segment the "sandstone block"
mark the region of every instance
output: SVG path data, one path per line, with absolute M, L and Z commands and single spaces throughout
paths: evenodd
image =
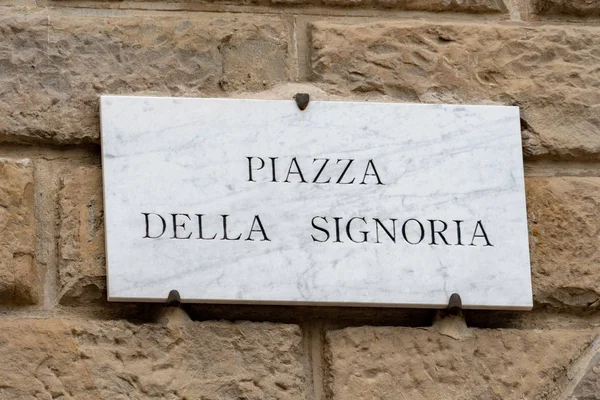
M 0 159 L 0 303 L 8 303 L 33 304 L 38 301 L 40 288 L 39 276 L 35 262 L 35 240 L 36 236 L 34 210 L 34 189 L 33 166 L 30 160 L 22 160 Z
M 27 12 L 8 11 L 0 16 L 0 127 L 0 139 L 16 141 L 51 141 L 61 143 L 97 142 L 99 138 L 99 94 L 146 94 L 170 96 L 221 96 L 231 91 L 258 91 L 269 87 L 275 83 L 289 80 L 288 27 L 283 20 L 275 17 L 233 16 L 197 16 L 147 15 L 131 16 L 69 15 L 58 12 Z
M 9 7 L 13 6 L 20 7 L 36 7 L 36 5 L 35 1 L 31 0 L 0 0 L 0 7 Z
M 65 175 L 61 180 L 61 187 L 59 193 L 59 210 L 60 216 L 59 239 L 59 301 L 63 304 L 80 304 L 102 300 L 106 298 L 106 274 L 104 244 L 104 225 L 102 177 L 100 167 L 85 166 L 76 168 Z
M 164 399 L 272 399 L 293 400 L 305 398 L 303 366 L 301 362 L 301 334 L 298 326 L 263 323 L 193 322 L 178 327 L 149 324 L 136 325 L 121 321 L 99 322 L 76 320 L 3 318 L 0 322 L 0 374 L 3 378 L 0 388 L 0 397 L 10 399 L 112 399 L 116 400 L 157 398 Z
M 327 334 L 327 349 L 331 370 L 329 380 L 329 390 L 333 399 L 409 399 L 413 400 L 462 399 L 523 399 L 544 398 L 557 394 L 560 389 L 555 381 L 564 374 L 571 361 L 578 357 L 596 335 L 592 332 L 555 331 L 482 330 L 471 328 L 472 336 L 459 341 L 430 329 L 386 327 L 362 327 L 332 331 Z
M 600 308 L 600 246 L 598 246 L 598 233 L 600 229 L 600 178 L 527 178 L 526 184 L 532 270 L 535 303 L 552 307 L 582 310 Z
M 597 67 L 600 57 L 600 29 L 593 27 L 542 26 L 531 27 L 485 24 L 440 24 L 395 21 L 354 24 L 339 24 L 322 21 L 310 25 L 312 79 L 332 92 L 344 95 L 386 95 L 398 101 L 434 103 L 463 103 L 519 105 L 522 111 L 525 154 L 533 157 L 600 158 L 600 114 L 595 110 L 600 101 L 600 71 Z
M 596 0 L 533 0 L 533 9 L 534 13 L 543 15 L 548 14 L 566 14 L 582 16 L 596 16 L 600 15 L 600 3 Z
M 310 4 L 310 0 L 271 0 L 271 4 L 276 5 L 303 5 Z
M 444 11 L 464 12 L 483 13 L 507 12 L 507 10 L 502 0 L 375 0 L 375 4 L 379 6 L 394 8 L 399 8 L 408 10 L 429 11 L 437 12 Z
M 363 5 L 365 4 L 365 0 L 322 0 L 323 4 L 330 6 L 354 6 Z
M 577 383 L 567 399 L 570 400 L 596 400 L 600 399 L 600 352 L 596 352 L 592 357 L 586 368 L 585 373 Z
M 482 13 L 491 13 L 506 12 L 507 10 L 502 0 L 270 0 L 271 4 L 284 5 L 321 5 L 333 7 L 354 7 L 394 9 L 437 12 L 444 11 Z

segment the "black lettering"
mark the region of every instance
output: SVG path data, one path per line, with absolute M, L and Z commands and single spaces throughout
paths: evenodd
M 315 216 L 312 220 L 312 227 L 320 231 L 325 233 L 327 235 L 325 239 L 326 240 L 320 240 L 316 239 L 314 235 L 311 235 L 312 238 L 314 242 L 318 242 L 322 243 L 327 242 L 327 241 L 330 237 L 330 235 L 327 229 L 320 227 L 315 224 L 315 220 L 319 218 L 320 219 L 321 219 L 326 223 L 328 222 L 326 218 L 327 217 L 323 217 Z
M 460 223 L 465 222 L 462 220 L 454 220 L 455 224 L 456 222 L 457 234 L 457 245 L 461 245 L 462 246 L 463 244 L 461 238 L 462 240 L 461 234 L 461 230 Z
M 341 182 L 341 181 L 346 173 L 350 166 L 354 161 L 353 159 L 338 159 L 336 163 L 337 164 L 341 161 L 348 161 L 348 163 L 345 167 L 341 174 L 336 183 L 339 184 L 352 184 L 355 180 L 355 178 L 351 179 L 353 180 L 349 182 Z
M 255 182 L 252 176 L 252 169 L 253 171 L 252 164 L 252 159 L 257 158 L 260 162 L 261 164 L 259 165 L 261 166 L 256 169 L 257 171 L 262 169 L 265 165 L 265 163 L 263 159 L 259 157 L 247 157 L 248 161 L 248 181 L 251 182 Z
M 409 219 L 403 223 L 402 230 L 402 234 L 405 241 L 410 244 L 414 245 L 418 244 L 423 240 L 425 235 L 425 231 L 423 225 L 418 220 L 414 219 Z M 421 231 L 420 238 L 417 242 L 414 243 L 408 240 L 406 233 L 406 226 L 408 222 L 413 221 L 414 221 L 418 224 Z
M 374 160 L 370 159 L 367 164 L 364 175 L 363 180 L 360 184 L 366 184 L 365 181 L 367 176 L 373 176 L 377 178 L 378 185 L 384 185 L 381 180 L 378 174 L 373 161 Z M 373 171 L 373 173 L 369 174 L 369 167 L 371 167 Z
M 144 215 L 145 219 L 145 229 L 146 235 L 142 238 L 153 238 L 151 239 L 159 238 L 165 233 L 166 229 L 166 222 L 164 218 L 160 215 L 155 213 L 141 213 Z M 157 236 L 150 236 L 149 217 L 149 215 L 155 215 L 160 218 L 160 219 L 162 223 L 162 232 Z
M 361 241 L 357 241 L 353 239 L 351 232 L 351 223 L 355 220 L 361 220 L 365 223 L 367 222 L 366 221 L 364 217 L 352 217 L 348 222 L 346 226 L 346 233 L 348 237 L 352 242 L 357 243 L 363 243 L 367 241 L 368 233 L 370 232 L 366 231 L 358 231 L 363 234 L 363 240 Z
M 188 214 L 170 214 L 172 215 L 173 223 L 173 237 L 170 238 L 173 239 L 189 239 L 192 235 L 191 231 L 187 237 L 179 237 L 177 234 L 177 228 L 183 228 L 183 229 L 185 233 L 185 221 L 180 224 L 177 223 L 177 217 L 179 216 L 183 216 L 191 220 L 191 219 Z
M 339 217 L 333 217 L 334 221 L 335 221 L 336 237 L 335 243 L 343 243 L 340 239 L 340 226 L 339 221 L 343 218 Z
M 319 182 L 317 181 L 321 174 L 325 168 L 329 161 L 329 159 L 325 158 L 316 158 L 314 159 L 313 160 L 313 164 L 317 161 L 323 160 L 325 161 L 321 167 L 317 174 L 312 182 L 312 183 L 323 184 L 329 183 L 331 180 L 331 176 L 327 181 L 323 182 Z
M 301 180 L 300 184 L 301 183 L 307 183 L 307 182 L 304 178 L 301 170 L 296 159 L 296 157 L 295 157 L 291 160 L 290 164 L 286 178 L 287 179 L 283 182 L 290 183 L 289 178 L 290 175 L 294 174 L 299 176 Z M 292 168 L 295 164 L 296 170 L 296 172 L 292 172 Z
M 276 175 L 276 166 L 275 162 L 277 159 L 277 157 L 269 157 L 270 161 L 271 159 L 272 177 L 272 182 L 277 182 Z
M 254 241 L 251 237 L 252 233 L 254 232 L 258 232 L 262 233 L 263 237 L 264 238 L 260 240 L 263 241 L 270 241 L 267 236 L 262 223 L 259 216 L 255 215 L 248 237 L 245 241 Z M 258 224 L 258 229 L 254 229 L 255 224 Z
M 376 243 L 380 243 L 379 238 L 379 227 L 381 227 L 388 236 L 393 242 L 394 243 L 396 243 L 395 236 L 396 238 L 396 219 L 390 219 L 392 222 L 392 229 L 393 233 L 390 233 L 390 232 L 377 217 L 372 219 L 375 221 L 376 233 Z
M 198 239 L 205 240 L 213 240 L 215 239 L 217 235 L 216 233 L 211 237 L 204 237 L 203 234 L 203 224 L 202 217 L 205 215 L 203 214 L 195 214 L 198 218 L 198 222 L 199 232 Z
M 230 240 L 234 241 L 236 240 L 240 240 L 241 236 L 241 234 L 236 238 L 231 238 L 227 236 L 227 217 L 230 215 L 221 215 L 222 219 L 223 229 L 223 237 L 219 240 Z
M 470 246 L 475 246 L 474 242 L 475 238 L 484 238 L 486 242 L 487 243 L 483 246 L 493 246 L 488 239 L 487 235 L 481 221 L 481 220 L 477 221 Z M 481 229 L 482 234 L 478 235 L 477 234 L 478 228 L 482 228 Z
M 437 245 L 435 235 L 438 234 L 439 236 L 447 246 L 449 244 L 446 239 L 443 235 L 443 232 L 447 229 L 447 225 L 444 221 L 440 220 L 427 220 L 430 222 L 431 232 L 431 241 L 430 245 Z M 443 228 L 441 230 L 437 231 L 436 232 L 435 226 L 435 222 L 440 222 L 443 224 Z

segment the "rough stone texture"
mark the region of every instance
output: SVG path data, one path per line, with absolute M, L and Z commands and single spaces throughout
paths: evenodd
M 597 109 L 600 102 L 600 29 L 587 27 L 542 26 L 528 27 L 506 24 L 438 24 L 396 21 L 355 24 L 339 24 L 324 21 L 312 24 L 309 29 L 312 40 L 311 50 L 312 80 L 326 85 L 327 90 L 345 95 L 379 93 L 407 102 L 490 103 L 521 106 L 526 156 L 600 159 L 600 114 Z
M 597 239 L 600 228 L 600 178 L 571 178 L 530 178 L 526 179 L 527 200 L 532 266 L 532 276 L 534 291 L 534 300 L 537 304 L 561 308 L 573 308 L 579 310 L 591 310 L 600 309 L 600 247 Z
M 331 6 L 353 7 L 358 6 L 412 10 L 421 11 L 431 11 L 435 12 L 446 11 L 484 13 L 505 12 L 507 10 L 502 0 L 406 0 L 321 0 L 322 5 Z M 271 0 L 277 2 L 285 1 L 286 3 L 298 1 L 299 0 Z M 304 0 L 305 3 L 309 3 L 309 0 Z
M 429 11 L 437 12 L 442 11 L 469 12 L 480 12 L 484 13 L 493 12 L 506 12 L 507 10 L 502 0 L 374 0 L 375 4 L 383 7 L 398 8 L 410 10 Z M 345 1 L 343 0 L 323 0 L 327 5 L 326 1 Z
M 38 301 L 40 288 L 39 278 L 35 261 L 36 236 L 34 214 L 34 189 L 33 166 L 30 160 L 0 159 L 0 303 L 34 304 Z
M 567 399 L 570 400 L 600 400 L 600 353 L 596 353 L 592 358 L 585 374 L 579 381 L 571 394 Z
M 179 7 L 185 9 L 186 4 L 220 6 L 226 7 L 232 5 L 265 7 L 274 6 L 278 7 L 285 6 L 301 7 L 308 6 L 365 9 L 373 9 L 371 8 L 423 11 L 440 12 L 444 11 L 455 12 L 482 13 L 503 13 L 508 11 L 503 0 L 193 0 L 189 1 L 179 0 L 167 0 L 168 4 L 179 3 Z M 49 0 L 50 4 L 63 6 L 65 0 Z M 68 1 L 69 5 L 81 6 L 82 3 L 75 1 Z M 32 0 L 0 0 L 0 4 L 4 1 L 14 2 L 19 1 L 34 1 Z M 137 3 L 145 0 L 132 0 Z
M 104 223 L 101 170 L 97 167 L 84 166 L 75 168 L 62 178 L 59 196 L 59 213 L 60 217 L 59 240 L 59 298 L 61 304 L 79 304 L 100 301 L 106 299 L 106 274 L 104 244 Z
M 10 6 L 25 7 L 36 7 L 36 5 L 35 0 L 0 0 L 0 14 L 2 11 L 2 7 Z
M 566 14 L 582 16 L 600 16 L 600 2 L 597 0 L 533 0 L 533 9 L 534 13 L 543 15 L 546 14 Z
M 563 330 L 543 331 L 493 330 L 472 329 L 473 337 L 457 340 L 430 329 L 419 329 L 384 327 L 362 327 L 332 331 L 327 334 L 328 355 L 331 368 L 329 383 L 329 390 L 333 399 L 365 399 L 396 400 L 400 399 L 423 400 L 477 399 L 488 400 L 517 399 L 540 399 L 557 394 L 560 389 L 556 381 L 566 370 L 572 360 L 581 354 L 595 335 L 588 331 L 580 332 Z
M 298 326 L 263 323 L 193 322 L 176 327 L 151 324 L 136 325 L 121 321 L 101 322 L 53 319 L 21 319 L 5 318 L 0 321 L 0 398 L 5 399 L 167 399 L 247 399 L 257 400 L 268 399 L 295 400 L 305 398 L 303 367 L 301 363 L 301 334 Z
M 5 9 L 0 18 L 0 139 L 16 141 L 42 140 L 63 143 L 96 142 L 99 138 L 99 94 L 152 94 L 182 96 L 221 96 L 231 91 L 254 91 L 266 89 L 277 82 L 288 81 L 290 74 L 287 24 L 279 17 L 185 15 L 131 16 L 66 15 L 59 12 L 18 12 Z

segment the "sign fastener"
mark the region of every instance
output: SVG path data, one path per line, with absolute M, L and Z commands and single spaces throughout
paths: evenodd
M 447 310 L 448 314 L 453 315 L 457 315 L 461 312 L 462 308 L 462 301 L 460 296 L 458 293 L 454 293 L 450 296 L 447 308 Z
M 298 107 L 301 111 L 304 111 L 307 107 L 310 100 L 310 97 L 308 93 L 297 93 L 294 97 L 295 100 Z
M 176 290 L 171 290 L 168 295 L 166 303 L 166 307 L 180 307 L 181 303 L 181 298 L 179 292 Z

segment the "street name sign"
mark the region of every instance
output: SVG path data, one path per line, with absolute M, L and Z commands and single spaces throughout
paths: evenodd
M 171 290 L 177 290 L 183 302 L 333 305 L 444 308 L 453 292 L 460 294 L 464 309 L 531 309 L 532 298 L 519 112 L 518 107 L 311 101 L 303 112 L 293 100 L 166 98 L 123 96 L 101 96 L 102 153 L 108 287 L 109 301 L 164 301 Z

